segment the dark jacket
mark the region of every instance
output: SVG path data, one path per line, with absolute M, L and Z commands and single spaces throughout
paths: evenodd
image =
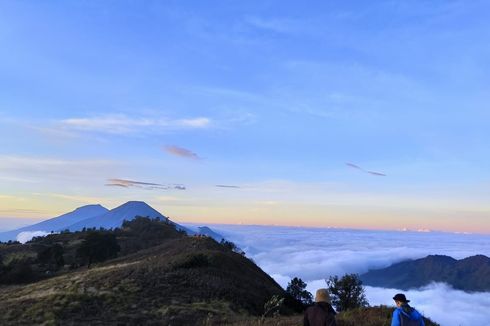
M 330 304 L 323 302 L 319 302 L 321 303 L 316 303 L 312 306 L 306 309 L 304 316 L 304 321 L 303 326 L 337 326 L 335 318 L 336 313 Z
M 407 304 L 403 304 L 402 306 L 394 310 L 393 315 L 391 326 L 403 326 L 410 325 L 425 326 L 425 324 L 422 315 L 418 311 L 411 307 Z

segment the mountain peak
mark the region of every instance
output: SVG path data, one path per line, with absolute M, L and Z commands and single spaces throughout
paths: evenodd
M 105 207 L 100 204 L 90 204 L 88 205 L 80 206 L 74 210 L 75 212 L 78 211 L 90 209 L 100 209 L 100 208 L 108 210 Z
M 152 207 L 145 202 L 143 201 L 129 201 L 125 203 L 119 206 L 119 207 L 128 206 L 145 206 Z
M 143 201 L 129 201 L 103 214 L 74 224 L 69 227 L 70 230 L 82 230 L 84 227 L 89 228 L 95 227 L 96 228 L 102 227 L 108 229 L 120 227 L 125 220 L 129 221 L 139 216 L 144 217 L 166 219 L 168 218 Z
M 165 217 L 165 216 L 156 210 L 144 201 L 129 201 L 111 210 L 110 212 L 115 211 L 126 211 L 128 215 L 129 214 L 138 213 L 138 216 L 149 217 L 154 217 L 152 218 L 158 217 L 162 218 Z M 136 216 L 132 216 L 130 219 L 134 218 Z M 145 215 L 139 215 L 141 214 L 147 214 Z

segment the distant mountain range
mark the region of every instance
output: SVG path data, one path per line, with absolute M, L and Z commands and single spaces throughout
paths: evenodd
M 131 220 L 138 216 L 154 218 L 165 219 L 175 226 L 177 230 L 181 230 L 191 235 L 197 233 L 189 229 L 173 222 L 144 202 L 138 201 L 130 201 L 111 210 L 99 205 L 89 205 L 80 207 L 73 211 L 54 218 L 43 221 L 35 224 L 10 231 L 0 233 L 0 241 L 16 240 L 19 233 L 24 232 L 34 232 L 38 231 L 51 232 L 58 232 L 63 230 L 78 231 L 84 228 L 101 228 L 110 229 L 120 227 L 124 220 Z
M 432 282 L 443 282 L 452 286 L 453 288 L 471 292 L 476 291 L 490 291 L 490 258 L 483 255 L 477 255 L 458 260 L 448 256 L 440 255 L 431 255 L 421 259 L 406 261 L 395 264 L 383 269 L 372 270 L 360 276 L 365 285 L 390 288 L 396 288 L 404 290 L 421 287 L 429 284 Z
M 17 235 L 22 232 L 30 232 L 41 231 L 50 232 L 52 231 L 57 232 L 69 228 L 71 225 L 92 217 L 100 216 L 110 211 L 108 209 L 100 205 L 87 205 L 78 208 L 73 211 L 54 218 L 49 219 L 38 223 L 13 230 L 0 233 L 0 241 L 16 240 Z

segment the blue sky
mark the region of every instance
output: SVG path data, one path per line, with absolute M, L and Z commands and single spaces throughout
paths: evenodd
M 0 216 L 24 218 L 49 217 L 88 203 L 99 202 L 111 208 L 129 199 L 142 199 L 179 221 L 386 228 L 438 229 L 489 233 L 490 154 L 489 139 L 490 29 L 487 12 L 490 6 L 486 1 L 345 1 L 339 2 L 245 1 L 0 1 Z M 121 179 L 164 185 L 155 187 L 127 183 L 109 187 L 110 179 Z M 345 165 L 349 162 L 387 176 L 376 176 Z M 216 187 L 219 183 L 239 188 Z M 184 185 L 186 190 L 174 188 L 175 184 Z

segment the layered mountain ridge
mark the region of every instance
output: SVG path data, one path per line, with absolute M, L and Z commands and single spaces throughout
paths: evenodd
M 396 288 L 404 290 L 423 287 L 433 282 L 441 282 L 446 283 L 456 289 L 472 292 L 481 292 L 490 291 L 490 258 L 483 255 L 477 255 L 458 260 L 448 256 L 442 255 L 430 255 L 422 259 L 404 261 L 390 266 L 384 269 L 372 270 L 362 275 L 361 278 L 364 284 L 377 287 Z
M 0 233 L 0 241 L 16 240 L 18 235 L 22 232 L 37 232 L 41 231 L 47 233 L 64 231 L 62 230 L 78 231 L 84 228 L 97 228 L 111 229 L 120 227 L 125 220 L 129 221 L 138 216 L 164 220 L 175 226 L 177 230 L 181 230 L 189 234 L 195 234 L 191 230 L 171 221 L 165 216 L 146 203 L 141 201 L 130 201 L 111 210 L 108 209 L 99 204 L 82 206 L 71 212 L 32 225 L 9 231 Z

